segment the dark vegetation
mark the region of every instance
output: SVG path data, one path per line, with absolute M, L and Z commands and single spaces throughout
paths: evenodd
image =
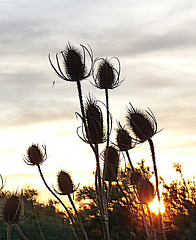
M 185 180 L 182 173 L 182 168 L 179 163 L 174 166 L 180 175 L 180 179 L 167 184 L 161 178 L 161 182 L 164 188 L 163 195 L 165 207 L 165 212 L 163 215 L 163 222 L 165 223 L 166 235 L 168 240 L 192 240 L 196 239 L 196 185 L 195 181 L 189 179 Z M 23 192 L 23 197 L 25 201 L 26 210 L 24 222 L 19 225 L 23 233 L 27 236 L 29 240 L 59 240 L 63 239 L 71 240 L 75 238 L 66 213 L 59 211 L 59 205 L 57 201 L 48 199 L 48 203 L 43 204 L 38 201 L 38 193 L 36 189 L 26 188 Z M 146 234 L 144 224 L 143 224 L 141 207 L 131 186 L 127 189 L 127 182 L 129 178 L 130 169 L 121 172 L 121 185 L 125 192 L 129 198 L 130 202 L 128 206 L 125 198 L 117 185 L 113 186 L 109 210 L 111 239 L 117 240 L 118 239 L 126 240 L 131 239 L 146 239 Z M 89 239 L 99 240 L 102 239 L 102 235 L 101 220 L 99 214 L 99 209 L 96 198 L 96 192 L 94 186 L 85 186 L 78 190 L 75 199 L 79 207 L 79 212 L 85 228 L 88 233 Z M 153 174 L 150 168 L 145 166 L 142 160 L 138 165 L 137 170 L 150 178 Z M 6 223 L 0 222 L 0 239 L 6 239 L 7 235 Z M 11 239 L 16 240 L 22 239 L 17 229 L 14 226 L 11 235 Z M 157 215 L 151 211 L 151 216 L 155 224 L 157 223 Z M 130 238 L 130 232 L 135 232 L 137 237 Z M 6 191 L 1 191 L 1 200 L 4 198 Z M 130 206 L 133 213 L 130 217 L 129 207 Z M 147 220 L 150 226 L 149 214 L 147 215 Z M 147 212 L 147 208 L 144 210 Z

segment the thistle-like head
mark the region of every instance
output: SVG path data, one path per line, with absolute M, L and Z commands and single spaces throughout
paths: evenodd
M 26 152 L 26 156 L 23 157 L 24 161 L 29 165 L 33 165 L 32 166 L 36 165 L 40 165 L 47 159 L 46 146 L 44 145 L 40 146 L 37 144 L 33 144 L 29 146 Z
M 120 123 L 118 125 L 116 140 L 117 142 L 117 146 L 119 147 L 120 151 L 128 151 L 130 149 L 134 148 L 135 144 L 132 137 L 130 135 L 126 129 L 122 127 Z
M 67 195 L 73 193 L 75 190 L 73 182 L 70 175 L 68 175 L 70 174 L 62 170 L 57 174 L 57 182 L 58 188 L 58 192 L 56 191 L 58 194 L 63 195 Z
M 49 60 L 51 65 L 58 77 L 62 78 L 64 80 L 73 82 L 82 80 L 87 78 L 92 74 L 92 70 L 93 54 L 90 46 L 89 49 L 81 44 L 81 49 L 75 47 L 68 43 L 65 48 L 64 50 L 59 53 L 56 54 L 56 64 L 57 66 L 55 67 L 49 55 Z M 87 72 L 86 54 L 90 59 L 90 68 Z
M 89 142 L 92 144 L 97 144 L 102 143 L 106 140 L 104 127 L 103 124 L 103 116 L 101 108 L 99 106 L 97 101 L 90 96 L 87 99 L 85 106 L 85 118 L 87 130 L 86 136 L 87 140 L 87 142 Z
M 24 219 L 25 210 L 25 206 L 23 198 L 15 194 L 8 195 L 10 196 L 5 195 L 2 201 L 2 208 L 0 209 L 1 215 L 1 220 L 7 224 L 12 225 L 21 223 Z
M 154 200 L 155 194 L 154 186 L 149 180 L 144 178 L 144 179 L 141 180 L 139 185 L 137 185 L 138 192 L 141 203 L 146 204 L 148 204 Z
M 118 87 L 121 83 L 123 81 L 120 81 L 120 62 L 118 58 L 111 58 L 110 60 L 103 58 L 97 58 L 94 62 L 93 79 L 94 77 L 95 85 L 96 87 L 102 89 L 112 89 Z M 115 59 L 116 59 L 118 64 L 118 66 L 116 69 L 111 61 Z
M 128 121 L 128 125 L 130 126 L 136 137 L 138 141 L 142 143 L 151 138 L 157 133 L 157 123 L 156 119 L 154 115 L 150 109 L 147 111 L 143 112 L 140 110 L 134 108 L 130 102 L 130 108 L 128 108 L 128 113 L 126 117 Z
M 103 157 L 104 157 L 104 164 L 105 180 L 108 181 L 116 181 L 117 179 L 119 165 L 120 159 L 118 150 L 114 147 L 112 146 L 108 146 L 110 147 L 106 147 Z

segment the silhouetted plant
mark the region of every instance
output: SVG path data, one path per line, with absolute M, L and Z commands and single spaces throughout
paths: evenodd
M 77 239 L 79 240 L 80 238 L 79 234 L 72 216 L 68 209 L 62 201 L 48 185 L 45 179 L 41 170 L 40 164 L 42 164 L 47 158 L 46 146 L 44 145 L 42 145 L 43 151 L 41 148 L 38 144 L 32 144 L 32 145 L 28 147 L 26 156 L 23 157 L 24 161 L 29 165 L 35 166 L 33 165 L 35 165 L 38 167 L 39 173 L 46 187 L 53 196 L 59 201 L 66 211 L 72 224 L 73 224 L 74 232 Z
M 1 201 L 0 216 L 1 221 L 3 221 L 7 226 L 7 238 L 8 240 L 11 239 L 11 230 L 12 226 L 16 226 L 18 231 L 19 231 L 20 236 L 24 239 L 27 239 L 25 235 L 23 233 L 18 225 L 19 224 L 21 224 L 25 219 L 25 205 L 23 197 L 16 193 L 17 194 L 12 194 L 8 193 L 6 194 L 5 194 Z
M 109 223 L 110 215 L 110 204 L 112 191 L 112 187 L 119 189 L 125 200 L 131 219 L 133 214 L 131 204 L 133 201 L 132 197 L 138 200 L 141 207 L 147 238 L 157 239 L 156 234 L 152 235 L 147 222 L 146 213 L 143 205 L 147 205 L 154 197 L 154 187 L 148 178 L 138 172 L 133 165 L 128 151 L 133 149 L 137 143 L 143 143 L 148 140 L 151 151 L 156 183 L 156 192 L 160 203 L 159 182 L 155 157 L 155 153 L 152 138 L 157 132 L 157 122 L 155 117 L 150 108 L 144 112 L 134 108 L 131 104 L 127 111 L 127 119 L 129 130 L 127 126 L 123 127 L 118 123 L 116 139 L 117 144 L 110 145 L 110 137 L 112 129 L 112 117 L 109 107 L 109 89 L 113 89 L 119 86 L 123 82 L 120 80 L 121 68 L 119 59 L 114 57 L 109 60 L 106 58 L 97 58 L 93 59 L 93 52 L 89 46 L 80 45 L 80 50 L 68 43 L 65 49 L 56 54 L 55 65 L 53 62 L 49 53 L 49 61 L 53 69 L 59 78 L 69 82 L 76 82 L 78 91 L 81 113 L 75 113 L 82 121 L 82 126 L 77 129 L 78 136 L 85 142 L 89 144 L 95 156 L 96 164 L 95 177 L 96 203 L 99 209 L 97 214 L 101 219 L 101 227 L 104 240 L 110 240 L 112 235 L 111 231 L 112 227 Z M 70 194 L 75 190 L 70 175 L 64 171 L 60 171 L 57 177 L 58 187 L 59 191 L 53 190 L 48 186 L 42 173 L 40 165 L 47 159 L 46 147 L 33 144 L 27 149 L 27 154 L 24 158 L 25 162 L 30 165 L 37 166 L 41 177 L 48 190 L 55 196 L 65 209 L 75 230 L 75 238 L 81 239 L 73 218 L 69 211 L 62 201 L 56 194 L 67 195 L 71 204 L 86 240 L 88 238 L 77 210 Z M 94 81 L 93 85 L 100 89 L 105 90 L 105 102 L 107 123 L 105 128 L 102 109 L 95 98 L 89 93 L 85 103 L 83 101 L 83 95 L 81 81 L 90 77 L 91 75 Z M 129 182 L 125 182 L 119 175 L 120 163 L 120 152 L 125 152 L 127 158 L 131 169 L 129 176 Z M 161 236 L 166 239 L 162 223 L 162 217 L 159 207 L 159 213 L 161 229 Z M 100 151 L 100 144 L 106 144 L 103 152 Z M 135 195 L 134 197 L 128 188 L 133 188 Z

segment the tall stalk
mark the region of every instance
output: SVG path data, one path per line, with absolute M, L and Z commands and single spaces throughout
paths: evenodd
M 86 240 L 89 240 L 87 234 L 85 230 L 82 222 L 79 215 L 74 203 L 72 199 L 70 194 L 68 194 L 68 197 L 71 204 L 73 208 L 76 215 L 78 221 L 80 225 L 83 232 L 84 236 Z
M 66 211 L 73 226 L 74 232 L 74 234 L 77 240 L 81 240 L 81 238 L 80 237 L 74 221 L 72 216 L 68 209 L 62 201 L 51 189 L 48 185 L 47 182 L 46 182 L 41 170 L 39 163 L 37 166 L 41 177 L 46 187 L 53 196 L 59 201 Z
M 148 139 L 148 140 L 150 147 L 152 158 L 154 171 L 155 173 L 156 191 L 159 204 L 159 218 L 161 230 L 162 239 L 165 240 L 167 240 L 164 230 L 163 226 L 162 217 L 162 216 L 160 208 L 160 200 L 161 202 L 160 195 L 159 186 L 158 177 L 158 173 L 156 164 L 155 153 L 154 146 L 153 142 L 151 138 Z
M 107 118 L 107 147 L 109 147 L 109 144 L 110 130 L 109 115 L 109 99 L 108 88 L 105 88 L 105 94 L 106 100 L 106 104 Z

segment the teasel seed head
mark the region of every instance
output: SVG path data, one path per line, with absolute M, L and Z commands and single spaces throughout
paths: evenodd
M 14 194 L 9 195 L 11 196 L 4 196 L 2 204 L 1 215 L 1 217 L 2 221 L 10 225 L 18 224 L 19 223 L 23 221 L 24 219 L 25 206 L 23 198 L 18 196 Z
M 120 74 L 120 62 L 118 58 L 111 58 L 110 60 L 103 58 L 97 58 L 94 63 L 94 66 L 96 66 L 96 63 L 100 65 L 97 66 L 97 69 L 94 69 L 93 77 L 95 82 L 95 86 L 101 89 L 112 89 L 118 87 L 121 83 L 122 81 L 119 80 Z M 117 70 L 111 62 L 114 59 L 116 59 L 118 63 L 118 68 Z
M 90 95 L 86 102 L 85 111 L 85 118 L 87 129 L 87 135 L 86 133 L 87 142 L 89 142 L 92 144 L 96 144 L 103 143 L 106 139 L 103 123 L 103 117 L 101 109 L 98 105 L 96 100 L 94 100 Z
M 44 145 L 40 146 L 37 144 L 32 144 L 32 145 L 28 147 L 26 154 L 27 155 L 23 157 L 25 158 L 23 158 L 25 162 L 29 165 L 40 165 L 47 159 L 46 146 Z
M 76 190 L 74 190 L 74 185 L 70 175 L 66 172 L 62 170 L 57 174 L 57 181 L 59 192 L 57 192 L 61 195 L 67 195 L 72 193 Z
M 134 108 L 130 102 L 130 108 L 128 109 L 128 113 L 127 117 L 128 123 L 132 130 L 136 136 L 137 140 L 142 143 L 151 138 L 157 133 L 157 122 L 155 117 L 151 110 L 143 112 L 139 110 Z
M 146 204 L 148 204 L 153 201 L 154 197 L 155 197 L 155 193 L 153 184 L 148 180 L 146 179 L 142 179 L 140 182 L 140 183 L 137 187 L 138 192 L 141 203 Z
M 139 185 L 143 178 L 141 173 L 136 171 L 135 171 L 131 173 L 130 180 L 132 185 L 134 185 L 139 186 Z
M 135 144 L 134 145 L 132 137 L 129 135 L 128 131 L 123 128 L 120 124 L 119 122 L 118 126 L 119 126 L 117 130 L 117 138 L 116 136 L 117 144 L 118 148 L 119 146 L 120 151 L 128 151 L 130 149 L 134 148 Z
M 119 154 L 118 150 L 112 146 L 109 146 L 108 148 L 107 146 L 104 152 L 104 166 L 105 180 L 108 181 L 116 181 L 117 179 L 118 172 L 119 166 L 119 160 L 120 162 Z
M 56 61 L 57 67 L 55 67 L 51 60 L 50 55 L 49 53 L 49 60 L 51 65 L 58 77 L 62 78 L 64 80 L 73 82 L 78 81 L 80 81 L 89 77 L 92 73 L 93 58 L 93 54 L 91 49 L 89 46 L 89 49 L 81 44 L 82 51 L 79 49 L 73 46 L 68 42 L 64 50 L 59 53 L 56 54 Z M 86 52 L 89 57 L 91 64 L 90 69 L 87 73 L 86 60 Z M 62 58 L 63 66 L 61 66 L 59 55 Z

